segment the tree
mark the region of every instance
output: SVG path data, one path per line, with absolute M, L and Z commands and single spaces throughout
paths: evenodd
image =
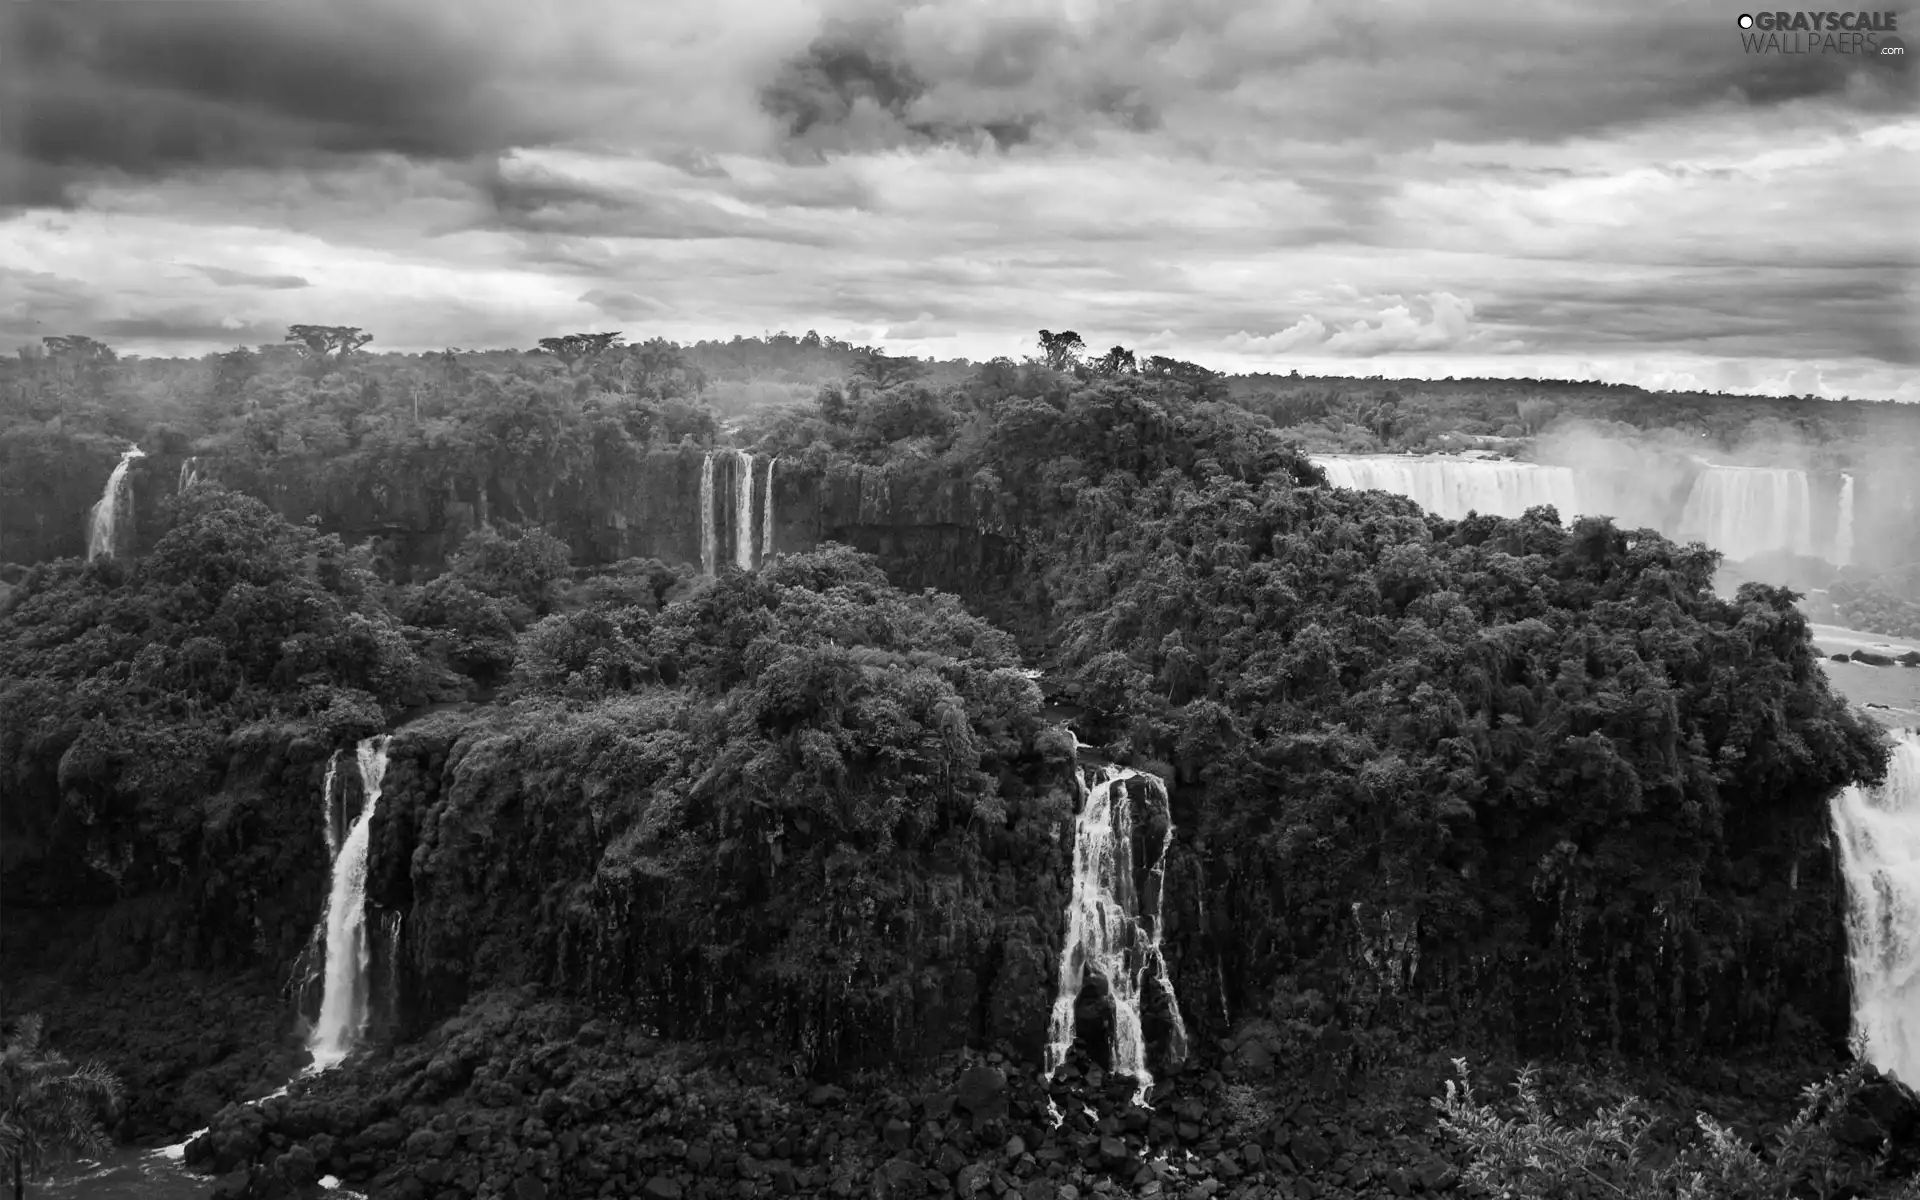
M 890 356 L 880 349 L 872 347 L 863 347 L 858 353 L 853 365 L 855 372 L 871 381 L 879 389 L 914 378 L 923 372 L 923 364 L 915 358 Z
M 619 344 L 623 339 L 623 333 L 616 331 L 608 333 L 579 333 L 539 339 L 539 350 L 561 361 L 570 372 L 581 361 L 591 362 Z
M 1052 370 L 1069 370 L 1086 346 L 1078 332 L 1066 331 L 1055 334 L 1042 328 L 1037 334 L 1046 363 Z
M 62 1055 L 43 1044 L 43 1020 L 35 1013 L 19 1018 L 0 1055 L 0 1167 L 10 1168 L 14 1200 L 23 1200 L 25 1178 L 42 1174 L 52 1165 L 82 1157 L 97 1157 L 107 1152 L 111 1144 L 99 1119 L 103 1109 L 111 1116 L 122 1100 L 119 1080 L 99 1064 L 90 1063 L 75 1067 Z
M 1105 376 L 1116 376 L 1136 373 L 1138 368 L 1134 352 L 1122 346 L 1116 345 L 1096 362 L 1095 369 L 1098 374 Z
M 1214 401 L 1225 400 L 1229 394 L 1222 375 L 1209 369 L 1189 362 L 1156 355 L 1151 357 L 1142 369 L 1141 374 L 1149 378 L 1167 380 L 1188 389 L 1194 401 Z
M 214 395 L 229 406 L 236 402 L 244 390 L 246 383 L 261 371 L 261 356 L 244 346 L 238 346 L 231 350 L 216 355 Z
M 706 376 L 699 368 L 689 363 L 677 344 L 662 338 L 653 338 L 634 349 L 630 359 L 631 387 L 636 394 L 663 400 L 696 395 L 706 387 Z
M 343 362 L 352 353 L 372 340 L 374 336 L 363 332 L 357 327 L 297 324 L 290 326 L 283 341 L 295 344 L 309 361 L 316 365 L 323 364 L 331 353 L 336 362 Z
M 1557 408 L 1551 401 L 1536 397 L 1528 397 L 1517 400 L 1516 407 L 1518 422 L 1528 435 L 1535 435 L 1541 432 L 1557 413 Z
M 43 337 L 48 357 L 68 368 L 76 371 L 87 367 L 108 365 L 117 361 L 117 355 L 110 347 L 89 337 L 81 335 L 60 335 Z

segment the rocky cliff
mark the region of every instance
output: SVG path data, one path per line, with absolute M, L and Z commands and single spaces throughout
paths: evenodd
M 133 526 L 120 540 L 122 553 L 141 553 L 159 535 L 165 502 L 178 491 L 187 470 L 266 500 L 282 517 L 371 546 L 395 577 L 418 581 L 439 572 L 462 537 L 483 521 L 537 524 L 567 541 L 581 567 L 638 557 L 698 565 L 701 561 L 700 474 L 709 452 L 690 448 L 651 452 L 638 462 L 612 462 L 580 475 L 483 474 L 461 470 L 431 450 L 401 461 L 317 458 L 277 460 L 269 469 L 247 460 L 160 450 L 133 462 L 129 472 Z M 878 467 L 783 460 L 772 474 L 773 549 L 787 554 L 835 540 L 878 555 L 897 585 L 912 590 L 930 586 L 958 593 L 1017 626 L 1032 622 L 1035 599 L 1005 594 L 1019 535 L 1016 518 L 960 471 L 935 464 Z M 16 453 L 5 462 L 7 503 L 0 511 L 0 561 L 25 564 L 85 553 L 87 517 L 118 457 L 119 446 L 75 441 Z M 714 451 L 715 534 L 720 562 L 733 561 L 736 455 Z M 753 461 L 751 534 L 758 559 L 767 507 L 767 458 Z

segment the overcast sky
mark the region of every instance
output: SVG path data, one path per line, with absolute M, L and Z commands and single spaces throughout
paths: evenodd
M 0 10 L 0 348 L 77 331 L 136 354 L 184 354 L 277 340 L 292 322 L 358 324 L 385 350 L 531 345 L 539 336 L 590 329 L 681 340 L 806 329 L 938 358 L 1032 353 L 1035 329 L 1076 329 L 1096 351 L 1117 343 L 1225 369 L 1404 375 L 1555 375 L 1685 387 L 1920 399 L 1920 71 L 1859 55 L 1748 56 L 1736 24 L 1739 0 L 1418 0 L 996 0 L 906 4 L 717 0 L 388 0 L 287 5 L 249 0 L 63 0 Z M 1900 10 L 1900 35 L 1919 43 L 1920 15 Z

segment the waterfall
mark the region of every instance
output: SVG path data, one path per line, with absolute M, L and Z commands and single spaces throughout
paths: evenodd
M 307 944 L 295 962 L 292 979 L 289 984 L 297 1006 L 303 1014 L 308 1010 L 308 1000 L 315 982 L 324 983 L 329 906 L 325 900 Z M 328 759 L 322 786 L 322 828 L 328 851 L 330 870 L 337 864 L 340 848 L 342 811 L 336 795 L 336 783 L 340 752 L 336 750 Z
M 1570 522 L 1585 510 L 1575 473 L 1571 468 L 1513 461 L 1401 455 L 1361 457 L 1315 457 L 1311 460 L 1323 469 L 1331 485 L 1358 490 L 1382 490 L 1409 497 L 1425 509 L 1444 518 L 1458 520 L 1473 512 L 1516 519 L 1532 506 L 1555 505 L 1562 522 Z
M 716 574 L 717 556 L 714 522 L 714 468 L 712 452 L 708 452 L 703 462 L 699 492 L 700 514 L 701 558 L 703 575 L 711 579 Z
M 761 559 L 763 563 L 774 554 L 774 470 L 778 461 L 778 455 L 769 460 L 766 479 L 762 525 Z
M 179 472 L 176 491 L 183 492 L 187 490 L 200 480 L 197 456 L 190 456 L 182 463 Z
M 101 499 L 90 509 L 87 558 L 114 557 L 119 519 L 123 512 L 130 518 L 132 499 L 126 480 L 132 459 L 146 456 L 136 444 L 126 450 L 108 477 Z
M 736 451 L 735 501 L 733 519 L 735 537 L 734 552 L 734 563 L 743 571 L 751 571 L 753 567 L 752 519 L 753 515 L 753 454 L 743 451 Z
M 1676 536 L 1678 540 L 1703 542 L 1735 562 L 1773 551 L 1787 551 L 1797 555 L 1814 556 L 1820 553 L 1813 538 L 1811 488 L 1806 472 L 1795 469 L 1704 465 L 1687 497 Z
M 397 1021 L 399 1010 L 400 947 L 403 924 L 403 914 L 397 910 L 390 910 L 381 917 L 381 938 L 383 954 L 382 972 L 384 988 L 385 1016 L 389 1022 Z
M 1536 505 L 1554 505 L 1564 523 L 1586 514 L 1608 514 L 1620 528 L 1652 527 L 1678 542 L 1701 541 L 1736 562 L 1777 550 L 1847 564 L 1853 555 L 1854 487 L 1852 475 L 1842 475 L 1837 517 L 1831 530 L 1815 535 L 1812 482 L 1806 471 L 1790 468 L 1721 466 L 1695 457 L 1697 469 L 1681 504 L 1670 499 L 1660 471 L 1623 470 L 1619 464 L 1568 466 L 1430 455 L 1313 456 L 1333 486 L 1362 490 L 1380 490 L 1406 496 L 1437 516 L 1458 520 L 1471 511 L 1513 519 Z
M 1173 1014 L 1172 1053 L 1177 1059 L 1186 1056 L 1186 1034 L 1161 946 L 1161 914 L 1166 858 L 1173 832 L 1170 819 L 1146 877 L 1144 898 L 1136 885 L 1134 853 L 1135 803 L 1128 786 L 1137 782 L 1166 811 L 1166 787 L 1158 777 L 1119 766 L 1100 767 L 1091 783 L 1081 774 L 1085 799 L 1075 825 L 1071 890 L 1067 913 L 1068 930 L 1060 961 L 1059 988 L 1052 1011 L 1046 1055 L 1048 1078 L 1055 1076 L 1075 1041 L 1076 1006 L 1089 969 L 1107 981 L 1114 1005 L 1113 1070 L 1136 1080 L 1135 1102 L 1144 1105 L 1154 1082 L 1146 1061 L 1142 1006 L 1143 985 L 1150 970 Z
M 1885 785 L 1874 789 L 1846 788 L 1831 803 L 1840 866 L 1848 897 L 1847 928 L 1855 1032 L 1866 1036 L 1868 1061 L 1910 1086 L 1920 1083 L 1920 736 L 1909 730 L 1898 734 Z
M 389 735 L 363 739 L 356 750 L 364 794 L 363 805 L 334 860 L 328 904 L 325 979 L 321 1009 L 310 1043 L 315 1073 L 341 1063 L 357 1044 L 366 1027 L 369 954 L 365 901 L 371 820 L 375 812 L 387 763 Z
M 330 862 L 337 858 L 340 850 L 340 811 L 334 800 L 335 784 L 340 754 L 337 750 L 329 758 L 323 782 L 323 822 Z
M 1852 559 L 1854 539 L 1854 505 L 1855 501 L 1854 476 L 1850 473 L 1843 473 L 1838 505 L 1833 562 L 1838 568 L 1850 565 Z

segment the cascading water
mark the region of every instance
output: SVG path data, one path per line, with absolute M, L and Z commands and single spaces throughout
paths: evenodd
M 115 556 L 116 536 L 121 514 L 131 515 L 131 493 L 126 481 L 131 462 L 135 458 L 144 457 L 145 453 L 136 445 L 126 450 L 108 477 L 101 499 L 90 510 L 88 530 L 88 559 Z
M 1834 565 L 1844 567 L 1851 563 L 1854 540 L 1854 520 L 1855 486 L 1854 476 L 1850 473 L 1843 473 L 1838 505 L 1834 554 L 1832 560 Z
M 769 460 L 767 471 L 762 522 L 761 558 L 763 563 L 774 554 L 774 471 L 778 461 L 778 455 Z
M 753 515 L 753 454 L 745 451 L 736 451 L 735 499 L 733 521 L 735 535 L 734 550 L 735 564 L 743 571 L 751 571 L 753 567 L 752 519 Z
M 325 978 L 321 1008 L 309 1046 L 313 1056 L 312 1072 L 324 1071 L 344 1060 L 363 1035 L 367 1023 L 369 947 L 366 923 L 365 896 L 371 821 L 379 801 L 391 737 L 383 735 L 361 741 L 356 750 L 364 794 L 362 807 L 334 860 L 328 901 Z
M 306 1012 L 316 984 L 324 986 L 324 978 L 329 908 L 324 900 L 323 906 L 307 944 L 296 961 L 291 986 L 299 1011 Z M 342 811 L 336 785 L 340 753 L 337 749 L 328 759 L 322 786 L 322 829 L 328 851 L 330 873 L 337 863 L 341 840 Z
M 1154 1081 L 1147 1064 L 1142 1011 L 1143 985 L 1150 970 L 1172 1013 L 1172 1053 L 1177 1060 L 1186 1054 L 1186 1034 L 1161 946 L 1161 915 L 1166 855 L 1174 833 L 1170 819 L 1147 877 L 1144 899 L 1136 886 L 1134 854 L 1135 804 L 1128 785 L 1142 785 L 1165 810 L 1166 788 L 1157 776 L 1122 767 L 1101 766 L 1091 782 L 1080 776 L 1085 798 L 1075 825 L 1071 892 L 1067 912 L 1068 930 L 1060 962 L 1059 986 L 1050 1021 L 1045 1073 L 1051 1079 L 1065 1062 L 1075 1039 L 1077 1005 L 1088 970 L 1105 979 L 1114 1005 L 1113 1070 L 1136 1080 L 1135 1102 L 1144 1105 Z
M 1873 1065 L 1910 1086 L 1920 1084 L 1920 735 L 1909 729 L 1898 734 L 1885 783 L 1875 789 L 1846 788 L 1831 804 L 1838 858 L 1848 897 L 1847 927 L 1855 1031 L 1867 1037 L 1866 1056 Z
M 1695 457 L 1697 471 L 1677 512 L 1648 478 L 1630 470 L 1425 455 L 1313 457 L 1334 486 L 1402 494 L 1439 516 L 1457 520 L 1471 511 L 1512 518 L 1537 505 L 1552 504 L 1565 523 L 1587 514 L 1608 514 L 1623 528 L 1652 527 L 1676 541 L 1702 541 L 1735 562 L 1773 551 L 1824 557 L 1840 566 L 1852 561 L 1855 487 L 1851 474 L 1842 474 L 1833 526 L 1814 527 L 1813 481 L 1806 471 L 1790 468 L 1720 466 Z
M 401 938 L 403 926 L 403 914 L 395 909 L 384 914 L 381 921 L 382 943 L 384 953 L 383 974 L 386 1011 L 391 1016 L 399 1012 L 399 987 Z
M 188 457 L 181 465 L 177 483 L 177 490 L 183 492 L 187 490 L 199 481 L 198 456 Z
M 1806 473 L 1798 469 L 1702 465 L 1681 513 L 1677 535 L 1680 540 L 1703 542 L 1735 562 L 1773 551 L 1787 551 L 1797 555 L 1815 556 L 1820 553 L 1813 536 L 1811 487 Z
M 1571 521 L 1585 510 L 1574 471 L 1566 467 L 1503 460 L 1497 461 L 1428 456 L 1376 456 L 1372 457 L 1314 458 L 1333 485 L 1357 490 L 1380 490 L 1406 496 L 1436 515 L 1457 521 L 1472 512 L 1515 519 L 1534 506 L 1554 505 L 1563 521 Z
M 703 462 L 699 486 L 701 557 L 703 575 L 710 578 L 716 574 L 717 564 L 717 549 L 714 522 L 714 471 L 713 454 L 709 451 Z
M 329 758 L 323 783 L 323 823 L 329 854 L 330 863 L 338 856 L 340 849 L 340 811 L 335 800 L 335 784 L 340 754 L 337 750 Z

